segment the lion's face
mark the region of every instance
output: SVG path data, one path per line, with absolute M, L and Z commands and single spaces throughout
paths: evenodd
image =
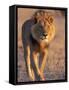
M 35 16 L 37 22 L 36 23 L 33 27 L 32 30 L 33 37 L 40 42 L 44 41 L 42 42 L 48 42 L 50 38 L 51 38 L 53 37 L 50 37 L 54 35 L 54 29 L 53 26 L 55 26 L 53 22 L 54 21 L 52 15 L 50 13 L 42 11 L 38 11 Z M 52 34 L 53 34 L 53 35 L 52 35 Z

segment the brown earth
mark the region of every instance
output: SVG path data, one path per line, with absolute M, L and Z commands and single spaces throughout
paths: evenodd
M 46 80 L 54 80 L 65 79 L 65 20 L 64 13 L 58 10 L 57 11 L 53 10 L 50 10 L 53 14 L 55 18 L 56 30 L 56 34 L 55 38 L 50 45 L 49 50 L 48 58 L 46 63 L 46 67 L 44 73 L 44 77 L 45 75 Z M 29 81 L 29 79 L 27 75 L 26 69 L 25 62 L 23 55 L 22 40 L 21 36 L 22 28 L 23 23 L 31 17 L 36 10 L 34 9 L 24 9 L 20 8 L 19 10 L 18 8 L 18 68 L 17 66 L 18 70 L 18 75 L 17 79 L 18 77 L 18 82 L 24 82 Z

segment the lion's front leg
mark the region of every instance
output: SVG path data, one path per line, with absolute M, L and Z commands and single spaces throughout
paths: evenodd
M 31 80 L 35 80 L 34 72 L 32 66 L 31 66 L 30 53 L 30 47 L 28 45 L 26 48 L 26 62 L 27 72 L 29 76 L 29 77 Z
M 44 80 L 43 74 L 41 72 L 39 67 L 38 54 L 35 52 L 32 53 L 34 63 L 34 67 L 35 77 L 38 79 L 36 80 L 41 80 L 39 79 Z
M 48 56 L 48 49 L 44 49 L 46 50 L 43 50 L 42 55 L 42 62 L 40 68 L 40 70 L 42 73 L 43 74 L 45 68 L 47 56 Z

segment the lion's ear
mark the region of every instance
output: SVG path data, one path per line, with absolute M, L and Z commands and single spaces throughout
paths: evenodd
M 40 14 L 37 10 L 34 15 L 34 20 L 36 24 L 38 19 L 40 16 Z
M 54 20 L 53 17 L 49 17 L 49 22 L 52 23 L 53 23 Z
M 36 15 L 38 17 L 40 17 L 40 13 L 38 11 Z

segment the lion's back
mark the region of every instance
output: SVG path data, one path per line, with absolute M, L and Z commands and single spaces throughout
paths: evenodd
M 28 40 L 29 42 L 31 30 L 32 25 L 34 25 L 34 21 L 30 19 L 31 20 L 28 20 L 23 24 L 22 29 L 22 39 L 23 43 L 26 43 Z

